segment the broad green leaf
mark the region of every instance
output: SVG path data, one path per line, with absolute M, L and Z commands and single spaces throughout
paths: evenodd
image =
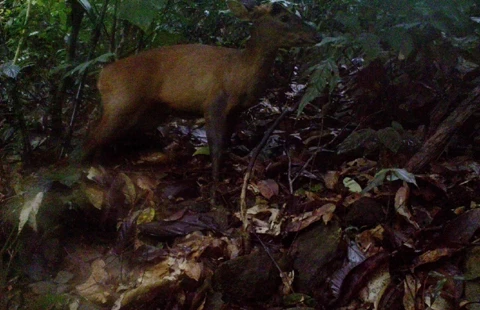
M 21 69 L 19 66 L 14 64 L 10 61 L 9 61 L 1 65 L 0 66 L 0 73 L 9 77 L 15 79 L 19 73 Z
M 347 177 L 343 179 L 343 183 L 346 188 L 348 188 L 349 191 L 354 193 L 358 193 L 362 192 L 362 189 L 360 185 L 354 179 Z
M 387 177 L 389 181 L 400 180 L 413 184 L 418 187 L 414 174 L 410 173 L 404 169 L 394 168 L 390 169 L 387 169 L 390 174 Z
M 374 179 L 363 189 L 362 193 L 365 193 L 378 186 L 382 185 L 387 175 L 388 171 L 388 169 L 382 169 L 382 170 L 375 174 Z
M 414 51 L 414 45 L 413 40 L 407 29 L 398 26 L 386 29 L 384 34 L 383 38 L 392 48 L 398 55 L 399 60 L 403 60 L 409 57 L 409 55 Z
M 297 112 L 299 116 L 307 104 L 308 104 L 323 93 L 328 86 L 329 94 L 334 90 L 340 80 L 339 74 L 338 67 L 334 60 L 329 58 L 314 66 L 308 69 L 312 73 L 308 85 L 307 89 L 302 99 Z
M 377 131 L 377 137 L 380 142 L 391 151 L 396 154 L 400 148 L 402 142 L 402 138 L 400 134 L 393 128 L 391 127 L 386 127 L 388 128 L 384 128 Z
M 358 38 L 357 40 L 365 54 L 365 58 L 368 60 L 373 60 L 377 58 L 380 53 L 381 53 L 382 49 L 380 45 L 380 38 L 377 36 L 373 34 L 369 33 L 362 33 Z
M 366 186 L 362 193 L 366 193 L 375 187 L 377 187 L 383 184 L 385 180 L 392 181 L 401 180 L 413 184 L 418 187 L 416 181 L 415 176 L 404 169 L 394 168 L 388 169 L 383 169 L 378 172 L 375 176 L 373 180 Z

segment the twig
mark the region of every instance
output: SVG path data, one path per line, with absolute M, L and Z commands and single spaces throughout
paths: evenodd
M 256 160 L 259 154 L 265 145 L 271 135 L 280 122 L 289 114 L 295 111 L 298 107 L 300 103 L 299 99 L 292 107 L 285 109 L 282 113 L 269 128 L 266 132 L 261 141 L 252 152 L 251 158 L 244 177 L 243 184 L 240 197 L 240 214 L 243 225 L 244 230 L 247 231 L 248 225 L 246 214 L 246 193 L 247 185 L 249 180 Z

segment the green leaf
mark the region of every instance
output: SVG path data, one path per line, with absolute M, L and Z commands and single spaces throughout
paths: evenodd
M 200 147 L 197 147 L 196 150 L 192 156 L 203 155 L 210 155 L 210 150 L 208 146 L 204 146 Z
M 92 7 L 89 1 L 87 0 L 78 0 L 78 1 L 80 4 L 85 10 L 85 11 L 90 12 L 92 9 Z
M 393 27 L 391 28 L 387 28 L 385 32 L 383 37 L 386 42 L 391 46 L 394 51 L 398 53 L 399 60 L 403 60 L 409 57 L 409 55 L 414 51 L 414 45 L 413 40 L 407 29 L 400 27 Z
M 337 154 L 341 154 L 349 152 L 357 149 L 363 146 L 365 142 L 369 141 L 375 137 L 375 131 L 372 129 L 367 128 L 362 130 L 356 131 L 352 133 L 340 144 L 339 145 L 337 150 Z
M 105 53 L 92 60 L 84 62 L 78 65 L 74 68 L 66 73 L 65 76 L 73 75 L 77 73 L 82 75 L 84 71 L 88 69 L 91 65 L 98 63 L 104 63 L 106 62 L 116 54 L 113 53 Z
M 316 45 L 317 46 L 319 47 L 328 45 L 343 46 L 349 43 L 351 41 L 345 36 L 338 36 L 336 37 L 324 37 L 321 42 Z
M 78 183 L 81 177 L 82 172 L 81 169 L 71 166 L 66 168 L 54 170 L 51 172 L 46 174 L 46 178 L 52 181 L 55 181 L 60 183 L 66 186 L 71 188 L 74 185 Z
M 394 168 L 390 169 L 388 169 L 388 173 L 389 171 L 390 173 L 387 177 L 389 181 L 401 180 L 406 182 L 409 183 L 413 184 L 418 187 L 414 174 L 410 173 L 404 169 Z
M 369 33 L 362 33 L 358 38 L 357 40 L 365 54 L 365 58 L 368 60 L 372 60 L 377 58 L 380 53 L 381 53 L 382 49 L 380 45 L 380 38 L 377 36 L 373 34 Z
M 97 11 L 92 8 L 92 6 L 88 0 L 78 0 L 80 4 L 84 9 L 92 23 L 95 24 L 99 16 L 98 15 Z
M 159 6 L 156 1 L 148 0 L 124 0 L 121 4 L 119 9 L 119 13 L 118 18 L 126 20 L 142 29 L 143 31 L 147 31 L 149 27 L 154 19 L 158 11 Z
M 328 87 L 330 94 L 334 90 L 340 80 L 338 68 L 334 60 L 329 58 L 314 66 L 308 69 L 312 73 L 308 85 L 307 89 L 302 99 L 297 112 L 299 116 L 307 104 L 308 104 L 316 98 L 320 96 L 325 90 Z
M 343 183 L 346 188 L 348 188 L 349 191 L 353 193 L 361 193 L 362 191 L 362 189 L 360 185 L 355 180 L 348 177 L 347 177 L 343 179 Z
M 357 33 L 361 31 L 361 29 L 359 21 L 357 16 L 355 15 L 348 14 L 342 11 L 336 13 L 335 20 L 338 22 L 342 24 L 347 28 L 347 32 L 353 33 Z
M 415 176 L 404 169 L 394 168 L 388 169 L 383 169 L 378 172 L 375 176 L 373 180 L 363 189 L 362 193 L 365 193 L 378 186 L 382 185 L 386 178 L 388 181 L 392 181 L 401 180 L 413 184 L 418 187 L 416 181 Z
M 0 73 L 11 78 L 13 78 L 15 79 L 19 73 L 21 69 L 18 65 L 13 64 L 13 62 L 9 61 L 1 65 L 0 66 Z
M 377 131 L 377 137 L 380 142 L 391 151 L 396 154 L 400 148 L 402 142 L 402 138 L 400 134 L 393 128 L 391 127 L 386 127 L 388 128 L 384 128 Z

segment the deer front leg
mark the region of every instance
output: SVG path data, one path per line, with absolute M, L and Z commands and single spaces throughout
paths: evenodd
M 208 107 L 205 114 L 207 135 L 210 151 L 212 162 L 212 175 L 213 179 L 212 194 L 212 201 L 216 200 L 215 199 L 217 186 L 219 181 L 219 176 L 223 153 L 229 137 L 229 130 L 230 126 L 228 123 L 229 101 L 228 96 L 224 93 L 223 93 L 217 97 Z

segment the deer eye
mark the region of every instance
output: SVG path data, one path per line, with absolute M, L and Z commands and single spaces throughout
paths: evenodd
M 287 15 L 282 15 L 284 16 L 280 17 L 280 21 L 286 23 L 290 21 L 290 17 Z

